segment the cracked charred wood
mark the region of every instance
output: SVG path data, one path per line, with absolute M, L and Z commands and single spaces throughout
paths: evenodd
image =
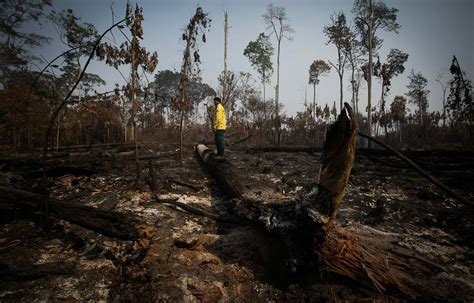
M 227 206 L 230 213 L 267 231 L 272 238 L 278 238 L 282 245 L 282 263 L 287 274 L 295 274 L 312 271 L 342 275 L 381 292 L 396 290 L 408 298 L 413 299 L 421 297 L 425 300 L 438 300 L 449 297 L 449 291 L 439 289 L 429 277 L 446 270 L 430 261 L 408 250 L 399 244 L 402 238 L 395 235 L 390 236 L 361 227 L 345 228 L 338 226 L 334 218 L 343 197 L 355 156 L 355 139 L 357 132 L 357 122 L 350 106 L 345 102 L 345 107 L 327 133 L 323 151 L 319 185 L 308 194 L 293 201 L 273 202 L 253 200 L 246 195 L 248 188 L 243 185 L 247 177 L 226 160 L 216 158 L 214 151 L 201 144 L 196 145 L 196 150 L 206 167 L 229 196 L 233 198 Z
M 122 214 L 103 210 L 88 206 L 82 205 L 75 205 L 69 202 L 65 202 L 49 198 L 48 200 L 49 214 L 54 217 L 65 220 L 85 228 L 92 230 L 109 237 L 125 240 L 133 240 L 139 238 L 139 233 L 135 226 L 136 222 Z M 0 203 L 8 205 L 14 205 L 19 208 L 28 211 L 32 213 L 41 211 L 44 199 L 43 195 L 26 191 L 0 186 L 0 193 L 2 196 Z

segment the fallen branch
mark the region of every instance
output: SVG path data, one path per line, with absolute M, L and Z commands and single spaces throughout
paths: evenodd
M 223 216 L 219 215 L 200 209 L 197 208 L 184 203 L 178 202 L 177 199 L 166 199 L 160 198 L 156 195 L 156 201 L 160 203 L 172 205 L 178 208 L 180 208 L 184 210 L 189 213 L 204 217 L 211 219 L 215 221 L 229 223 L 234 223 L 242 224 L 242 221 L 232 217 L 228 216 Z
M 405 156 L 390 146 L 372 137 L 360 132 L 358 132 L 359 135 L 378 144 L 388 150 L 394 153 L 398 157 L 405 162 L 419 173 L 424 177 L 430 181 L 435 185 L 442 190 L 451 197 L 467 205 L 473 206 L 474 204 L 472 201 L 468 201 L 445 185 L 439 180 L 424 170 L 415 163 Z
M 174 179 L 169 179 L 170 182 L 178 185 L 190 188 L 197 192 L 198 192 L 204 189 L 202 186 L 198 186 L 193 184 L 178 180 Z

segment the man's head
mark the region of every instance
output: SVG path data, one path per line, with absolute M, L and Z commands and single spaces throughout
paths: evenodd
M 217 107 L 217 104 L 221 103 L 221 101 L 220 97 L 216 97 L 212 100 L 214 100 L 214 103 Z

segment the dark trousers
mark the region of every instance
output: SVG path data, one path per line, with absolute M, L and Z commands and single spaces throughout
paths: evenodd
M 225 140 L 225 130 L 216 130 L 215 135 L 215 144 L 217 148 L 217 155 L 220 156 L 224 156 Z

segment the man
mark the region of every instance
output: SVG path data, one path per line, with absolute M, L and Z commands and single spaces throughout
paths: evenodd
M 225 139 L 224 135 L 226 128 L 226 117 L 224 108 L 221 103 L 221 99 L 218 97 L 214 97 L 215 112 L 213 124 L 213 128 L 215 136 L 215 144 L 217 148 L 217 156 L 224 157 Z

